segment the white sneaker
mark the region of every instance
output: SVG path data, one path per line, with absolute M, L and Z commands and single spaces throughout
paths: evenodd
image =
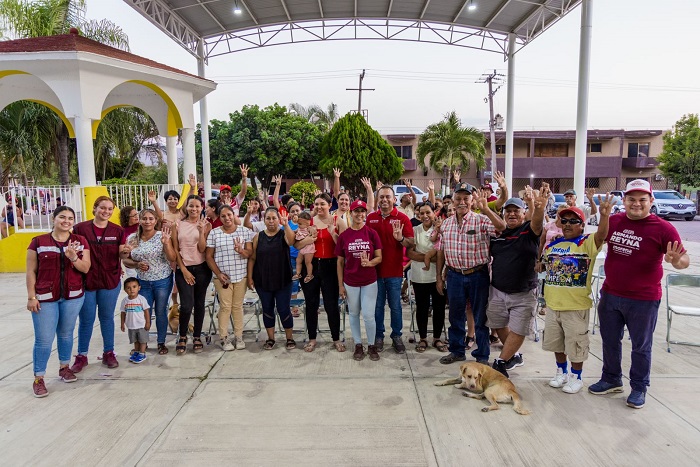
M 554 377 L 549 381 L 549 385 L 554 388 L 562 388 L 569 380 L 569 373 L 563 373 L 562 368 L 557 368 L 557 371 Z
M 246 345 L 244 341 L 242 336 L 240 337 L 236 337 L 235 341 L 236 341 L 235 347 L 237 350 L 241 350 L 246 348 Z
M 232 344 L 230 339 L 228 337 L 224 338 L 219 341 L 219 346 L 225 351 L 231 351 L 235 350 L 236 347 Z
M 574 374 L 568 381 L 562 388 L 562 391 L 569 394 L 573 394 L 577 393 L 582 389 L 583 385 L 582 379 L 577 378 Z

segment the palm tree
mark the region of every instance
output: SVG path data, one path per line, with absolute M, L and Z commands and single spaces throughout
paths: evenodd
M 125 33 L 115 24 L 108 20 L 85 20 L 86 0 L 0 0 L 0 33 L 4 34 L 8 33 L 13 38 L 25 38 L 65 34 L 69 33 L 70 29 L 75 27 L 84 36 L 123 50 L 129 50 L 128 39 Z M 70 183 L 69 174 L 70 153 L 71 149 L 67 128 L 60 119 L 55 119 L 55 127 L 53 131 L 56 138 L 56 145 L 58 152 L 59 183 L 66 185 Z
M 449 179 L 454 169 L 459 169 L 464 173 L 469 171 L 472 160 L 476 163 L 477 169 L 483 169 L 485 165 L 485 139 L 483 133 L 472 127 L 462 127 L 461 122 L 454 110 L 446 115 L 442 121 L 429 125 L 424 132 L 420 135 L 417 150 L 417 160 L 422 169 L 426 167 L 426 158 L 429 157 L 429 166 L 434 170 L 443 173 L 443 184 L 449 184 Z
M 307 107 L 297 103 L 292 103 L 288 106 L 291 113 L 294 113 L 302 117 L 309 122 L 315 124 L 321 128 L 324 133 L 328 132 L 339 119 L 337 104 L 330 103 L 325 111 L 318 105 L 314 104 Z

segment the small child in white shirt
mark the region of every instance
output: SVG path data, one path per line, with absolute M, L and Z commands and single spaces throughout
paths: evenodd
M 151 321 L 148 302 L 139 292 L 141 287 L 138 278 L 130 277 L 125 280 L 124 285 L 124 289 L 128 295 L 122 301 L 120 306 L 121 316 L 121 331 L 124 332 L 128 329 L 129 340 L 134 346 L 129 361 L 137 364 L 141 363 L 147 358 L 145 352 L 147 346 Z

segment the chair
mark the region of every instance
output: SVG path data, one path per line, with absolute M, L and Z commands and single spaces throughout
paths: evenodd
M 338 301 L 340 317 L 341 317 L 340 334 L 341 341 L 345 343 L 346 314 L 347 316 L 347 303 L 345 299 L 339 298 Z M 306 308 L 304 299 L 291 299 L 291 306 L 296 306 L 303 310 L 305 327 L 304 332 L 305 336 L 303 340 L 305 342 L 309 339 Z M 316 333 L 329 332 L 331 331 L 327 329 L 322 330 L 319 325 Z M 323 306 L 323 300 L 320 298 L 319 308 Z
M 667 333 L 666 337 L 667 347 L 667 352 L 671 352 L 670 344 L 700 346 L 700 343 L 696 343 L 681 341 L 673 341 L 670 336 L 673 314 L 691 317 L 700 317 L 700 307 L 672 304 L 671 294 L 674 293 L 674 297 L 679 292 L 677 288 L 700 288 L 700 275 L 673 274 L 669 274 L 666 279 L 666 296 L 667 318 Z M 694 296 L 686 301 L 690 303 L 696 303 L 698 298 Z
M 416 334 L 418 331 L 416 319 L 416 305 L 415 296 L 412 283 L 412 277 L 410 268 L 407 273 L 407 277 L 408 285 L 407 291 L 409 300 L 409 304 L 411 311 L 411 322 L 409 330 L 412 334 L 412 337 L 408 339 L 410 343 L 417 343 Z M 449 320 L 448 322 L 449 314 L 446 309 L 445 318 L 445 324 L 443 327 L 444 331 L 442 332 L 446 334 L 449 326 Z M 432 330 L 428 329 L 428 334 L 432 334 Z M 432 305 L 432 297 L 431 299 L 431 307 Z
M 599 265 L 597 272 L 593 273 L 592 285 L 593 295 L 593 310 L 594 308 L 593 325 L 592 334 L 596 335 L 595 334 L 595 329 L 598 324 L 598 306 L 600 299 L 600 289 L 606 277 L 605 272 L 604 265 Z
M 218 335 L 217 324 L 216 326 L 217 320 L 219 304 L 218 294 L 215 293 L 214 298 L 206 303 L 205 308 L 208 312 L 210 321 L 209 329 L 205 337 L 207 344 L 211 344 L 212 336 Z M 252 308 L 256 319 L 257 329 L 244 329 L 242 334 L 251 333 L 255 334 L 256 342 L 259 340 L 259 334 L 262 329 L 260 319 L 262 311 L 259 298 L 255 297 L 245 297 L 243 303 L 244 313 L 246 308 Z M 231 313 L 229 321 L 231 325 L 231 329 L 234 329 L 233 316 Z

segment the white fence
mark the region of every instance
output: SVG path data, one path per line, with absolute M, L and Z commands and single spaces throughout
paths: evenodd
M 84 207 L 81 186 L 49 186 L 45 187 L 29 186 L 17 186 L 0 188 L 0 212 L 1 216 L 0 233 L 4 238 L 13 231 L 18 232 L 46 232 L 51 230 L 52 226 L 51 214 L 59 205 L 66 205 L 72 208 L 76 214 L 76 223 L 86 219 L 93 206 Z M 149 191 L 155 191 L 158 198 L 157 202 L 161 209 L 165 209 L 164 193 L 169 190 L 181 191 L 181 185 L 104 185 L 109 195 L 115 200 L 117 207 L 132 206 L 139 210 L 150 206 L 148 195 Z M 9 223 L 13 223 L 13 229 L 9 229 Z M 10 215 L 8 220 L 8 211 Z

